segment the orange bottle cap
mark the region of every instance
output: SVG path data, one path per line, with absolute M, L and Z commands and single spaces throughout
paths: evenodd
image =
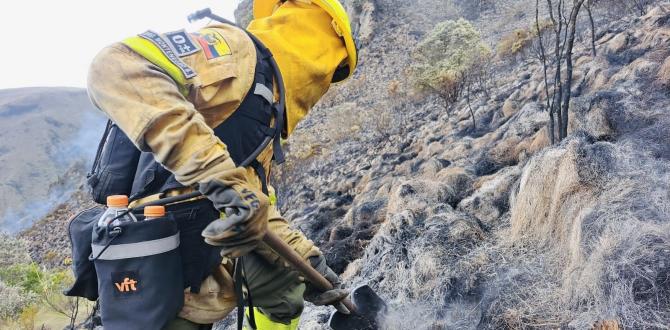
M 165 207 L 163 206 L 148 206 L 144 208 L 144 216 L 147 217 L 153 217 L 151 218 L 161 217 L 165 216 Z
M 129 203 L 128 198 L 128 196 L 124 195 L 113 195 L 107 197 L 107 206 L 110 207 L 127 207 Z

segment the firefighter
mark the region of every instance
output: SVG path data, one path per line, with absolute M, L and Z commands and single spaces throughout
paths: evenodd
M 323 254 L 302 232 L 290 228 L 273 203 L 273 190 L 268 181 L 273 159 L 283 158 L 278 144 L 279 136 L 287 138 L 333 83 L 351 77 L 357 64 L 357 51 L 346 12 L 338 0 L 256 0 L 253 5 L 253 19 L 246 29 L 226 24 L 211 25 L 193 33 L 182 30 L 164 33 L 148 31 L 107 47 L 96 56 L 89 71 L 88 90 L 92 102 L 108 116 L 147 157 L 138 164 L 131 194 L 136 205 L 162 197 L 180 194 L 197 189 L 207 198 L 170 205 L 179 223 L 203 221 L 202 237 L 192 243 L 182 240 L 182 246 L 193 249 L 193 269 L 185 269 L 185 274 L 193 274 L 191 284 L 199 286 L 199 290 L 185 290 L 184 306 L 176 319 L 167 325 L 166 329 L 207 329 L 230 313 L 237 305 L 233 276 L 234 258 L 244 257 L 244 273 L 255 308 L 254 316 L 260 329 L 296 329 L 305 299 L 319 305 L 333 305 L 346 312 L 345 308 L 339 301 L 346 296 L 338 277 L 326 264 Z M 336 289 L 323 293 L 309 285 L 260 240 L 268 229 L 277 234 L 330 281 Z M 265 137 L 275 138 L 246 168 L 237 165 Z M 212 272 L 198 251 L 206 249 L 205 244 L 222 255 Z M 285 86 L 285 112 L 272 114 L 272 107 L 280 97 L 278 89 L 279 78 Z M 235 209 L 214 222 L 209 216 Z M 234 230 L 224 225 L 226 220 L 239 223 Z M 271 60 L 275 60 L 281 74 L 273 73 Z

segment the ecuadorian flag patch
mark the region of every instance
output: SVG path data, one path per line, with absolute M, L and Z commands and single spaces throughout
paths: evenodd
M 195 36 L 195 40 L 199 43 L 205 54 L 207 59 L 209 60 L 228 55 L 232 54 L 231 50 L 228 44 L 224 38 L 217 32 L 213 30 L 209 29 L 203 29 L 198 32 L 193 34 Z

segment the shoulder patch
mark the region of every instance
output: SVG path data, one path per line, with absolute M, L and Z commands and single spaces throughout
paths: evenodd
M 210 29 L 203 29 L 193 34 L 197 42 L 203 50 L 208 60 L 211 60 L 220 57 L 233 54 L 227 42 L 221 34 L 214 30 Z
M 183 30 L 165 33 L 165 36 L 170 44 L 176 51 L 177 56 L 181 57 L 190 55 L 195 53 L 199 51 L 199 49 L 192 40 L 190 35 Z
M 186 79 L 194 78 L 197 74 L 194 70 L 182 61 L 167 41 L 159 34 L 149 30 L 143 33 L 139 34 L 139 37 L 143 38 L 151 42 L 158 47 L 168 60 L 178 68 L 183 74 Z

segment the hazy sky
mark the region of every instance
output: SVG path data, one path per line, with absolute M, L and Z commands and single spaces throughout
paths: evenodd
M 0 49 L 0 89 L 8 88 L 38 86 L 67 86 L 84 87 L 89 63 L 99 50 L 109 44 L 150 29 L 160 32 L 166 32 L 181 29 L 193 30 L 207 23 L 203 21 L 189 24 L 186 18 L 191 12 L 208 7 L 214 12 L 229 19 L 233 19 L 233 12 L 239 0 L 105 0 L 4 0 L 0 5 L 0 35 L 2 42 Z

